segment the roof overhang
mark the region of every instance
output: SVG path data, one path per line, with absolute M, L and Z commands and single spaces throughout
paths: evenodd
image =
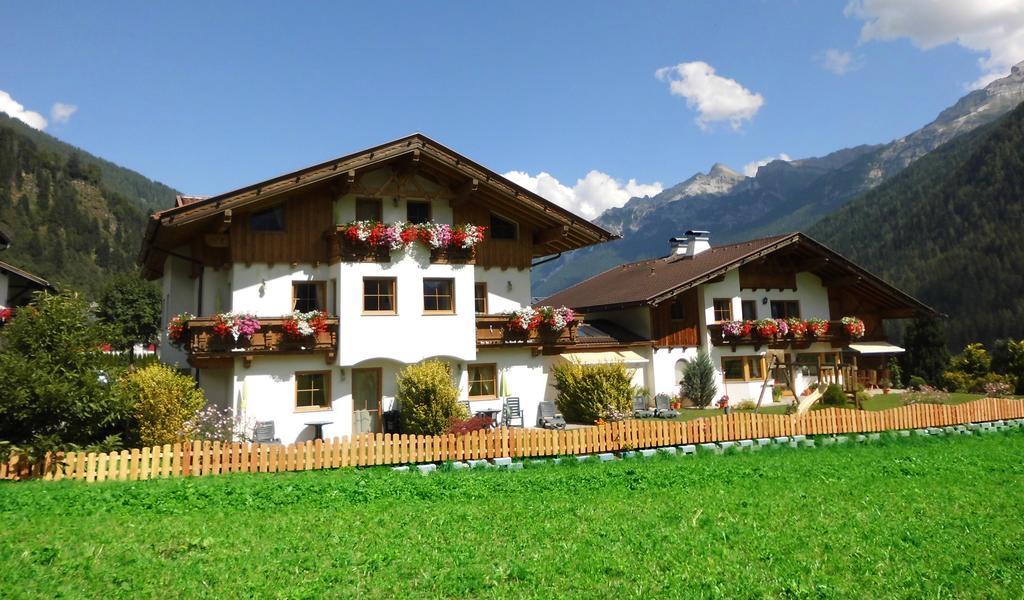
M 528 216 L 531 222 L 544 231 L 544 239 L 538 242 L 537 256 L 554 254 L 614 239 L 618 236 L 518 185 L 495 172 L 421 134 L 415 134 L 218 195 L 206 198 L 189 197 L 189 202 L 178 202 L 177 206 L 153 214 L 145 232 L 139 263 L 146 265 L 153 249 L 159 250 L 161 262 L 168 249 L 162 242 L 163 232 L 213 221 L 229 210 L 255 207 L 276 201 L 291 193 L 334 180 L 340 184 L 334 189 L 343 191 L 345 184 L 353 182 L 359 173 L 400 161 L 437 176 L 466 190 L 486 190 L 486 195 L 481 201 L 493 202 L 495 211 L 519 211 Z
M 892 354 L 905 352 L 905 349 L 885 341 L 867 341 L 863 342 L 850 343 L 848 346 L 849 349 L 860 354 Z
M 560 358 L 578 364 L 612 364 L 616 363 L 631 364 L 641 364 L 648 363 L 649 360 L 630 350 L 618 350 L 616 351 L 580 352 L 564 352 L 558 355 Z

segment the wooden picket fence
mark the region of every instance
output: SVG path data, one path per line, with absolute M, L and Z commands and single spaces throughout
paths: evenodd
M 741 413 L 698 419 L 686 422 L 651 419 L 621 421 L 588 428 L 561 431 L 509 428 L 477 431 L 469 434 L 432 436 L 396 434 L 367 434 L 287 445 L 205 442 L 167 445 L 109 453 L 75 452 L 47 456 L 35 464 L 16 455 L 0 467 L 0 479 L 84 480 L 88 482 L 112 480 L 135 480 L 230 473 L 265 473 L 509 457 L 523 458 L 610 452 L 675 445 L 797 435 L 861 433 L 944 426 L 1024 417 L 1024 401 L 988 398 L 957 405 L 916 404 L 877 412 L 835 408 L 813 411 L 801 416 Z

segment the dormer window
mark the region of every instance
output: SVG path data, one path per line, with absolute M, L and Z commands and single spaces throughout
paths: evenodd
M 490 235 L 491 239 L 500 240 L 514 240 L 518 239 L 518 224 L 512 221 L 492 213 L 490 217 Z
M 262 211 L 252 213 L 250 216 L 250 231 L 257 232 L 281 232 L 285 231 L 285 214 L 283 205 L 279 205 Z
M 414 224 L 422 224 L 431 221 L 431 206 L 429 201 L 407 201 L 407 221 Z

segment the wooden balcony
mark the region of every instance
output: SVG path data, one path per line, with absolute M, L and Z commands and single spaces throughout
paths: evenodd
M 539 350 L 547 348 L 570 346 L 577 343 L 577 326 L 579 321 L 575 322 L 559 332 L 551 332 L 541 328 L 527 332 L 517 332 L 507 328 L 508 315 L 476 315 L 476 338 L 478 347 L 519 346 L 527 346 L 534 347 Z
M 323 234 L 328 247 L 327 251 L 331 262 L 365 262 L 388 263 L 392 261 L 392 251 L 386 248 L 376 247 L 371 247 L 363 243 L 352 242 L 344 236 L 344 227 L 339 225 L 333 230 L 329 230 Z M 430 249 L 430 263 L 435 264 L 474 264 L 476 253 L 474 248 L 469 249 L 455 248 Z M 405 252 L 403 249 L 393 252 Z M 413 242 L 419 246 L 421 242 Z
M 294 338 L 286 334 L 283 328 L 285 317 L 260 317 L 261 330 L 247 339 L 242 337 L 237 341 L 230 336 L 222 337 L 213 332 L 214 317 L 199 317 L 189 320 L 186 348 L 189 364 L 198 368 L 220 367 L 229 366 L 237 356 L 241 356 L 247 368 L 255 356 L 322 353 L 326 364 L 331 364 L 336 356 L 338 344 L 338 318 L 328 318 L 326 331 L 315 336 Z
M 737 337 L 727 337 L 722 334 L 722 324 L 709 324 L 707 327 L 713 346 L 732 346 L 734 352 L 739 345 L 753 345 L 758 351 L 763 345 L 773 349 L 803 349 L 816 342 L 828 342 L 835 348 L 840 348 L 857 341 L 872 341 L 885 340 L 884 336 L 868 334 L 859 338 L 854 338 L 845 332 L 842 322 L 838 320 L 829 321 L 829 330 L 827 334 L 820 336 L 805 335 L 801 336 L 787 335 L 777 335 L 769 337 L 763 337 L 752 331 L 749 335 Z

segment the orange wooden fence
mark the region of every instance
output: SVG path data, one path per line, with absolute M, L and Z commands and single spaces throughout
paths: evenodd
M 109 453 L 77 452 L 49 456 L 34 464 L 15 455 L 0 467 L 0 479 L 83 480 L 87 481 L 132 480 L 242 472 L 261 473 L 511 457 L 536 457 L 610 452 L 663 446 L 782 436 L 855 433 L 942 426 L 1024 417 L 1024 400 L 984 399 L 958 405 L 917 404 L 877 412 L 832 408 L 814 411 L 800 416 L 742 413 L 698 419 L 686 422 L 662 420 L 627 420 L 594 427 L 562 431 L 500 428 L 463 435 L 421 436 L 415 435 L 369 434 L 286 445 L 206 442 L 167 445 Z

